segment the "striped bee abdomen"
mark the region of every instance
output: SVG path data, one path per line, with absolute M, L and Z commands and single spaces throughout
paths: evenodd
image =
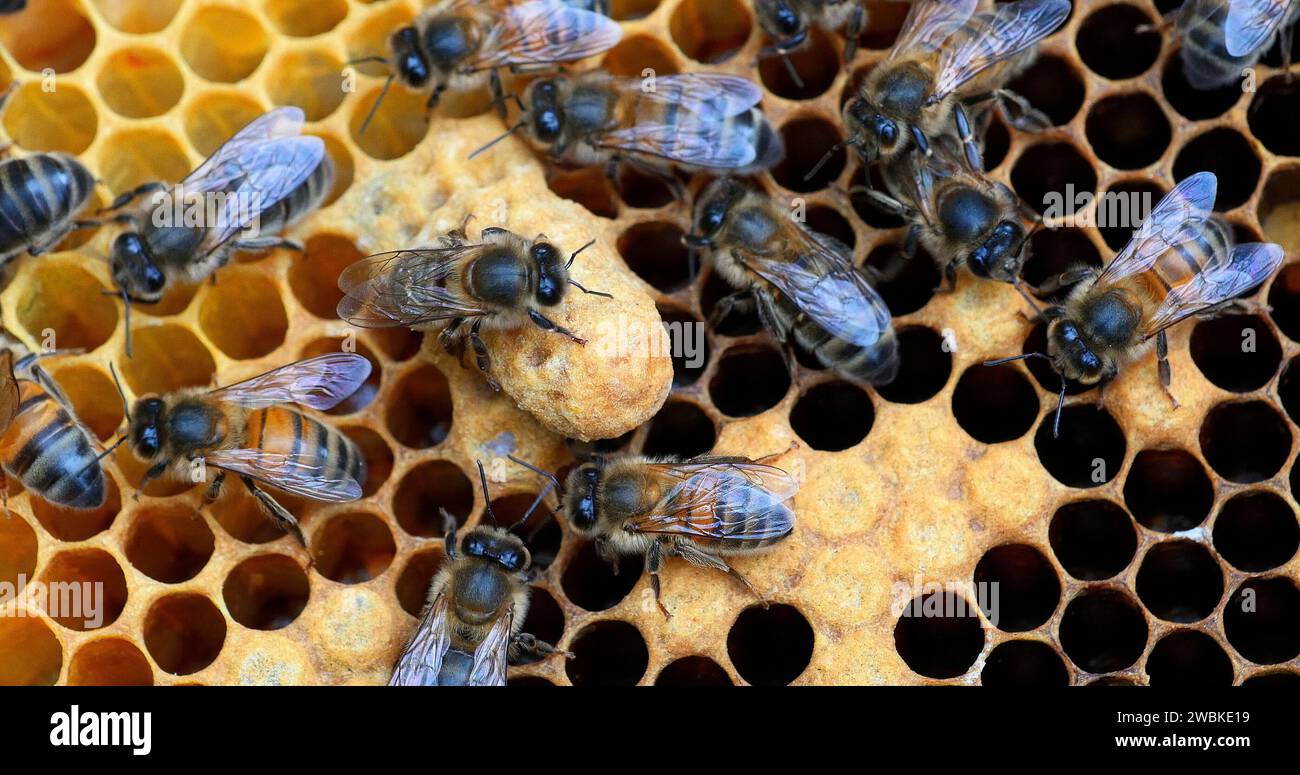
M 297 222 L 318 208 L 333 187 L 335 170 L 332 160 L 326 155 L 307 178 L 285 197 L 261 213 L 260 220 L 260 230 L 267 234 L 275 233 Z
M 365 466 L 363 457 L 357 447 L 339 431 L 294 409 L 282 406 L 273 406 L 251 412 L 248 417 L 246 447 L 284 455 L 294 464 L 311 468 L 322 481 L 321 487 L 326 490 L 331 482 L 343 482 L 350 478 L 360 483 L 365 481 Z M 273 472 L 267 472 L 273 476 L 266 481 L 274 486 Z
M 1159 256 L 1146 275 L 1151 290 L 1157 303 L 1163 300 L 1172 288 L 1181 286 L 1206 269 L 1213 259 L 1225 260 L 1232 248 L 1233 240 L 1230 225 L 1217 218 L 1212 218 L 1192 229 L 1191 238 L 1166 251 Z
M 90 439 L 73 417 L 58 401 L 36 382 L 25 380 L 19 382 L 20 400 L 17 414 L 0 440 L 0 459 L 6 472 L 18 479 L 28 491 L 51 502 L 68 508 L 89 509 L 102 506 L 106 498 L 105 477 Z
M 884 325 L 880 337 L 872 344 L 858 344 L 836 337 L 804 313 L 787 297 L 778 295 L 774 311 L 777 322 L 786 337 L 792 337 L 799 346 L 814 356 L 821 365 L 850 380 L 873 385 L 883 385 L 891 383 L 897 375 L 899 367 L 897 342 L 892 326 Z
M 62 153 L 41 153 L 0 162 L 0 263 L 28 249 L 44 251 L 61 241 L 71 229 L 72 219 L 85 205 L 96 183 L 90 172 L 75 158 Z

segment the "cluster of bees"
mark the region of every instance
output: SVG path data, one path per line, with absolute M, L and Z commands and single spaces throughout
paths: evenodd
M 687 243 L 736 289 L 717 306 L 712 323 L 742 307 L 753 308 L 771 337 L 855 382 L 882 386 L 897 377 L 900 356 L 888 309 L 873 286 L 881 278 L 853 265 L 849 248 L 808 228 L 747 177 L 784 159 L 782 140 L 758 107 L 762 90 L 744 77 L 708 73 L 659 76 L 652 82 L 560 67 L 610 49 L 622 37 L 605 0 L 442 0 L 389 37 L 389 80 L 369 113 L 373 116 L 393 82 L 427 93 L 430 111 L 444 93 L 489 87 L 502 118 L 517 114 L 500 140 L 518 133 L 557 166 L 602 166 L 616 187 L 624 164 L 661 178 L 694 209 Z M 1265 281 L 1283 261 L 1277 244 L 1234 244 L 1230 228 L 1213 214 L 1217 180 L 1208 171 L 1190 175 L 1165 196 L 1106 267 L 1070 270 L 1049 283 L 1052 291 L 1072 286 L 1063 303 L 1044 307 L 1020 283 L 1029 237 L 1042 223 L 1010 190 L 982 173 L 982 135 L 995 109 L 1020 131 L 1036 132 L 1051 122 L 1005 85 L 1033 61 L 1038 43 L 1067 20 L 1070 0 L 1016 0 L 981 11 L 976 0 L 914 0 L 892 49 L 843 108 L 846 141 L 885 184 L 864 194 L 911 225 L 903 251 L 910 260 L 919 244 L 939 262 L 949 291 L 959 270 L 1014 285 L 1048 326 L 1046 352 L 1015 356 L 1045 358 L 1065 382 L 1106 383 L 1154 341 L 1161 383 L 1169 390 L 1166 329 L 1189 316 L 1213 312 Z M 371 368 L 359 354 L 337 353 L 293 363 L 237 384 L 122 401 L 127 426 L 115 443 L 100 452 L 40 362 L 63 351 L 25 353 L 15 343 L 0 356 L 0 460 L 31 494 L 68 508 L 95 508 L 106 499 L 101 461 L 123 443 L 152 464 L 144 477 L 189 476 L 197 460 L 214 470 L 205 498 L 216 499 L 228 474 L 235 475 L 275 523 L 307 545 L 296 519 L 264 487 L 328 502 L 361 498 L 365 462 L 359 449 L 337 430 L 293 406 L 330 409 L 361 387 Z M 75 157 L 57 153 L 33 154 L 0 162 L 0 260 L 47 252 L 74 230 L 112 223 L 122 227 L 107 259 L 128 320 L 131 304 L 154 304 L 172 284 L 207 280 L 238 251 L 302 247 L 278 234 L 319 206 L 335 175 L 320 138 L 302 135 L 302 110 L 285 106 L 251 121 L 181 182 L 152 182 L 122 195 L 92 218 L 80 219 L 97 181 Z M 590 458 L 564 480 L 512 457 L 546 482 L 533 507 L 555 492 L 563 519 L 594 541 L 602 557 L 641 556 L 659 601 L 662 562 L 672 556 L 746 580 L 725 559 L 769 547 L 792 533 L 795 479 L 763 458 L 709 456 L 664 461 L 626 455 Z M 580 252 L 488 224 L 472 239 L 463 226 L 432 245 L 370 256 L 341 272 L 339 316 L 356 326 L 436 330 L 442 347 L 463 362 L 469 351 L 490 386 L 497 388 L 482 330 L 535 326 L 583 346 L 584 339 L 551 319 L 569 290 L 608 296 L 574 282 L 568 272 Z M 393 684 L 503 684 L 510 661 L 560 653 L 523 631 L 532 558 L 516 527 L 497 526 L 480 463 L 487 521 L 458 539 L 455 519 L 444 512 L 449 562 L 432 581 L 427 610 L 392 674 Z M 1183 33 L 1186 73 L 1198 88 L 1217 88 L 1259 58 L 1276 35 L 1288 40 L 1300 3 L 1287 0 L 1192 0 L 1164 24 Z M 868 10 L 859 0 L 753 0 L 753 12 L 771 41 L 762 55 L 782 58 L 796 83 L 800 77 L 789 55 L 807 45 L 814 27 L 845 34 L 845 58 L 851 57 Z M 220 195 L 224 205 L 213 223 L 183 226 L 157 216 L 177 198 Z M 533 78 L 519 94 L 506 92 L 505 71 Z M 690 196 L 680 174 L 704 173 L 712 178 Z M 8 0 L 0 12 L 21 11 L 23 0 Z

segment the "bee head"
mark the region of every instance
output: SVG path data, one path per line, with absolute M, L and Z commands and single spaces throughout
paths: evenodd
M 793 8 L 788 0 L 759 0 L 757 17 L 763 29 L 777 44 L 781 49 L 789 50 L 803 43 L 808 34 L 808 26 L 805 19 Z
M 1086 384 L 1096 384 L 1114 370 L 1106 365 L 1106 359 L 1100 356 L 1085 334 L 1073 320 L 1067 317 L 1062 317 L 1054 320 L 1049 324 L 1047 334 L 1047 354 L 1055 370 L 1064 378 Z
M 111 269 L 114 282 L 130 296 L 146 301 L 155 301 L 161 297 L 165 284 L 165 276 L 153 259 L 143 239 L 135 231 L 127 231 L 117 237 L 113 244 L 111 254 Z
M 483 526 L 470 531 L 461 541 L 461 550 L 466 555 L 494 562 L 507 571 L 513 573 L 521 572 L 531 565 L 531 555 L 523 541 L 517 536 L 502 529 Z
M 563 257 L 559 250 L 548 242 L 535 242 L 529 252 L 538 269 L 538 279 L 535 295 L 538 302 L 545 306 L 554 306 L 562 300 L 567 279 L 567 274 Z
M 152 459 L 158 455 L 164 443 L 164 427 L 161 421 L 165 406 L 160 398 L 154 397 L 139 400 L 130 415 L 129 436 L 132 448 L 141 457 L 147 460 Z
M 557 141 L 563 130 L 563 115 L 559 106 L 558 84 L 552 79 L 545 79 L 534 82 L 529 88 L 529 96 L 531 133 L 540 142 L 548 145 Z
M 967 258 L 968 265 L 976 275 L 1004 282 L 1015 282 L 1019 277 L 1024 261 L 1024 247 L 1026 236 L 1023 228 L 1020 224 L 1009 221 L 1001 221 L 994 228 L 986 240 L 974 249 Z
M 564 489 L 564 511 L 571 525 L 581 532 L 592 532 L 597 525 L 596 492 L 600 477 L 600 467 L 598 463 L 588 462 L 573 470 L 567 477 Z
M 899 145 L 902 134 L 900 126 L 893 120 L 878 111 L 874 105 L 863 97 L 857 97 L 845 105 L 845 121 L 856 137 L 855 144 L 865 161 L 873 161 L 881 155 L 882 151 L 890 151 Z
M 694 223 L 694 232 L 685 238 L 688 245 L 695 247 L 707 247 L 712 245 L 726 226 L 734 206 L 745 193 L 745 187 L 740 182 L 730 178 L 720 178 L 709 184 L 700 194 L 695 208 Z
M 414 25 L 398 29 L 392 36 L 390 40 L 393 64 L 402 81 L 412 88 L 420 88 L 428 82 L 431 74 L 429 63 L 420 46 L 418 33 Z

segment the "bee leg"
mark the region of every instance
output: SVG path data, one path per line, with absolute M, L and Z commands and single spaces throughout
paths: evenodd
M 490 87 L 493 100 L 497 108 L 498 114 L 503 120 L 507 118 L 508 114 L 505 102 L 504 90 L 498 68 L 493 68 L 490 72 Z
M 135 500 L 138 500 L 141 494 L 149 483 L 163 475 L 168 467 L 167 461 L 161 461 L 147 469 L 136 489 Z
M 536 310 L 530 309 L 529 314 L 530 319 L 540 328 L 546 331 L 551 331 L 566 336 L 576 343 L 584 346 L 588 341 L 577 336 L 569 330 L 560 326 L 547 318 Z
M 1023 96 L 1006 89 L 999 89 L 993 93 L 999 104 L 1003 115 L 1011 126 L 1022 131 L 1031 132 L 1040 132 L 1052 127 L 1051 119 L 1045 114 L 1032 106 Z M 1016 115 L 1009 109 L 1010 105 L 1015 105 Z
M 157 180 L 142 185 L 130 191 L 125 192 L 119 196 L 106 207 L 98 211 L 98 213 L 103 213 L 120 209 L 136 199 L 147 194 L 165 190 L 168 185 Z
M 1095 270 L 1090 267 L 1079 267 L 1062 273 L 1054 278 L 1050 278 L 1035 289 L 1040 296 L 1049 296 L 1058 292 L 1063 288 L 1076 284 L 1090 277 Z
M 439 335 L 438 339 L 444 350 L 458 361 L 463 368 L 467 368 L 464 358 L 465 350 L 465 335 L 460 331 L 465 319 L 456 317 Z
M 686 190 L 680 179 L 673 173 L 634 157 L 630 157 L 626 160 L 630 165 L 649 177 L 661 180 L 669 189 L 674 199 L 678 201 L 687 201 Z
M 764 608 L 769 607 L 769 603 L 765 597 L 761 595 L 748 579 L 737 571 L 721 558 L 708 554 L 688 543 L 680 543 L 673 546 L 671 551 L 678 556 L 696 565 L 723 571 L 740 582 L 757 598 Z
M 446 91 L 447 85 L 441 84 L 434 89 L 426 103 L 426 123 L 430 120 L 431 115 L 438 105 L 442 94 Z
M 480 329 L 482 322 L 482 318 L 478 318 L 470 329 L 469 340 L 475 354 L 477 366 L 485 376 L 489 387 L 495 392 L 500 392 L 500 385 L 490 373 L 490 359 L 486 345 L 480 335 Z
M 234 250 L 251 251 L 269 250 L 280 248 L 291 250 L 298 252 L 304 252 L 304 247 L 301 243 L 291 239 L 273 236 L 269 237 L 260 237 L 235 241 L 229 244 Z
M 645 556 L 645 567 L 650 577 L 651 584 L 654 594 L 656 604 L 667 620 L 673 616 L 661 600 L 661 583 L 659 575 L 662 565 L 664 550 L 662 539 L 657 539 L 651 545 Z
M 753 293 L 748 290 L 734 292 L 722 298 L 718 301 L 709 317 L 709 325 L 715 329 L 723 322 L 737 309 L 745 311 L 751 308 L 754 303 Z
M 511 664 L 519 664 L 521 659 L 526 657 L 533 661 L 540 661 L 556 654 L 564 655 L 568 660 L 576 657 L 572 652 L 561 650 L 529 633 L 521 632 L 511 636 L 509 647 L 509 660 Z
M 955 292 L 956 286 L 956 273 L 960 260 L 955 258 L 947 263 L 943 269 L 943 278 L 939 286 L 935 288 L 933 292 L 937 294 L 943 294 Z
M 255 498 L 276 524 L 296 539 L 304 549 L 307 549 L 307 543 L 297 519 L 270 495 L 260 488 L 250 476 L 240 476 L 243 482 L 251 495 Z
M 953 115 L 957 130 L 958 137 L 963 147 L 966 162 L 970 170 L 977 172 L 982 171 L 982 154 L 968 114 L 963 104 L 959 102 L 955 105 Z
M 1170 364 L 1168 360 L 1168 347 L 1166 331 L 1160 331 L 1156 337 L 1156 351 L 1158 374 L 1162 386 L 1172 403 L 1175 410 L 1181 405 L 1171 391 L 1171 381 L 1172 377 Z
M 444 508 L 439 507 L 439 512 L 443 522 L 444 540 L 444 549 L 447 556 L 453 560 L 458 559 L 459 555 L 459 550 L 457 540 L 458 524 L 454 516 Z
M 865 8 L 859 3 L 855 8 L 846 29 L 846 41 L 844 55 L 844 60 L 846 64 L 852 60 L 856 53 L 859 44 L 858 40 L 865 25 Z
M 203 499 L 205 505 L 209 505 L 217 500 L 220 494 L 227 473 L 223 470 L 219 470 L 206 491 Z

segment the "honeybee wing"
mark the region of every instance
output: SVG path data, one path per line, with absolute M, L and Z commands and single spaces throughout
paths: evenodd
M 1114 284 L 1122 279 L 1149 270 L 1161 255 L 1171 248 L 1195 238 L 1210 218 L 1217 193 L 1217 178 L 1212 172 L 1200 172 L 1183 180 L 1163 198 L 1148 215 L 1132 238 L 1104 269 L 1095 282 L 1097 284 Z
M 446 594 L 440 594 L 429 606 L 422 616 L 414 634 L 400 656 L 388 685 L 393 686 L 424 686 L 437 685 L 443 660 L 451 645 L 451 638 L 448 626 L 448 612 L 449 602 Z
M 784 294 L 802 311 L 835 337 L 865 347 L 876 343 L 888 328 L 891 320 L 888 309 L 883 300 L 862 274 L 847 258 L 847 248 L 830 244 L 830 240 L 796 225 L 790 249 L 798 253 L 791 261 L 747 254 L 742 258 L 748 266 Z
M 328 475 L 322 466 L 313 465 L 285 454 L 250 448 L 236 448 L 210 452 L 205 455 L 206 464 L 254 478 L 276 488 L 308 499 L 330 502 L 347 502 L 360 499 L 363 493 L 361 485 L 353 478 L 345 474 L 340 477 Z
M 249 408 L 261 408 L 282 403 L 294 403 L 322 410 L 329 410 L 356 392 L 371 373 L 371 364 L 365 357 L 355 353 L 340 353 L 327 354 L 286 365 L 241 382 L 211 391 L 213 397 L 234 402 Z
M 211 251 L 247 227 L 264 211 L 269 209 L 303 183 L 320 164 L 325 152 L 323 141 L 318 137 L 298 135 L 303 119 L 302 110 L 296 107 L 284 107 L 269 112 L 252 121 L 218 149 L 179 185 L 184 196 L 218 193 L 224 195 L 215 204 L 216 223 L 208 223 L 209 230 L 204 241 Z
M 1282 262 L 1284 253 L 1280 246 L 1272 243 L 1251 243 L 1235 246 L 1226 259 L 1211 264 L 1187 282 L 1170 290 L 1158 309 L 1143 328 L 1143 338 L 1148 338 L 1192 315 L 1239 296 L 1264 281 L 1275 272 Z
M 962 26 L 973 13 L 978 4 L 978 0 L 916 0 L 912 5 L 887 58 L 891 59 L 913 52 L 933 52 L 938 50 L 945 39 Z
M 483 315 L 490 311 L 469 298 L 448 288 L 446 284 L 464 260 L 480 246 L 471 244 L 453 247 L 403 250 L 373 255 L 347 266 L 341 273 L 338 284 L 345 295 L 338 305 L 338 316 L 357 326 L 372 328 L 414 326 L 435 321 Z
M 681 463 L 658 463 L 646 464 L 651 473 L 669 484 L 669 490 L 649 513 L 635 517 L 626 524 L 627 529 L 640 533 L 669 534 L 720 540 L 772 540 L 788 533 L 793 527 L 790 510 L 783 505 L 798 489 L 797 481 L 782 469 L 742 458 L 704 457 Z
M 482 47 L 476 56 L 465 64 L 465 69 L 470 72 L 505 66 L 531 66 L 574 61 L 598 54 L 611 48 L 622 39 L 622 29 L 618 23 L 601 14 L 568 6 L 559 0 L 532 0 L 506 9 L 502 19 L 494 28 L 490 44 Z
M 14 353 L 9 350 L 3 350 L 0 354 L 0 432 L 9 426 L 16 415 L 20 401 L 20 389 L 13 369 L 14 363 Z
M 483 640 L 474 651 L 469 686 L 506 686 L 508 663 L 508 648 L 511 635 L 513 616 L 512 606 L 498 617 Z
M 727 119 L 745 113 L 762 99 L 762 91 L 746 78 L 723 74 L 702 73 L 664 76 L 656 79 L 654 91 L 641 90 L 642 81 L 630 79 L 619 83 L 620 90 L 635 90 L 635 98 L 651 103 L 668 103 L 677 119 L 671 124 L 655 120 L 637 120 L 633 125 L 605 132 L 596 140 L 599 147 L 640 153 L 700 167 L 729 169 L 743 167 L 755 161 L 754 146 L 743 132 L 727 132 Z
M 974 16 L 975 28 L 958 45 L 946 47 L 940 58 L 939 71 L 931 101 L 937 101 L 956 91 L 960 86 L 988 67 L 1016 55 L 1046 37 L 1062 24 L 1069 15 L 1071 7 L 1069 0 L 1020 0 L 1016 2 L 999 5 L 995 10 Z
M 1286 0 L 1230 0 L 1228 13 L 1224 29 L 1226 48 L 1229 54 L 1235 57 L 1245 56 L 1265 46 L 1283 21 L 1290 3 Z

